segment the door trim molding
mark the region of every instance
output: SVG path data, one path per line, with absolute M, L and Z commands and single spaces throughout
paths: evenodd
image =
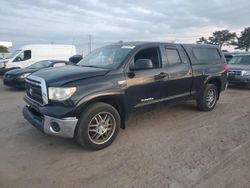
M 157 103 L 166 101 L 171 100 L 178 98 L 189 96 L 192 96 L 190 95 L 197 93 L 194 91 L 190 92 L 189 92 L 181 94 L 168 97 L 160 99 L 152 100 L 153 101 L 148 101 L 140 103 L 133 107 L 136 108 L 148 105 Z

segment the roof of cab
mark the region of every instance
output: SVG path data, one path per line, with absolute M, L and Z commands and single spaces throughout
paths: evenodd
M 218 46 L 209 44 L 196 44 L 176 43 L 166 42 L 162 42 L 146 41 L 132 41 L 130 42 L 123 42 L 113 43 L 115 44 L 124 45 L 135 46 L 150 45 L 155 45 L 153 44 L 157 45 L 161 44 L 166 45 L 180 45 L 192 47 L 213 47 L 218 48 Z

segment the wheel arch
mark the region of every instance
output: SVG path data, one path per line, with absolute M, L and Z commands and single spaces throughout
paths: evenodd
M 75 111 L 76 117 L 79 117 L 83 110 L 85 110 L 89 105 L 97 102 L 101 102 L 106 103 L 114 107 L 118 112 L 121 118 L 121 128 L 125 129 L 125 123 L 127 116 L 127 109 L 121 95 L 120 95 L 108 94 L 110 95 L 105 95 L 89 97 L 87 100 L 83 100 L 80 104 L 79 103 Z
M 207 84 L 212 84 L 216 86 L 218 91 L 218 100 L 221 92 L 222 83 L 220 78 L 218 77 L 212 77 L 208 79 L 206 83 Z

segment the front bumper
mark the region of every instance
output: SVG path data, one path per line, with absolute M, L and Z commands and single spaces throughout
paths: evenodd
M 228 80 L 229 84 L 237 85 L 241 85 L 248 86 L 250 85 L 250 76 L 228 76 Z
M 23 109 L 23 115 L 26 120 L 34 126 L 43 132 L 49 135 L 57 136 L 67 138 L 73 138 L 74 136 L 75 130 L 78 120 L 78 119 L 74 117 L 62 118 L 56 118 L 44 115 L 42 115 L 36 112 L 35 109 L 34 109 L 29 106 L 25 106 Z

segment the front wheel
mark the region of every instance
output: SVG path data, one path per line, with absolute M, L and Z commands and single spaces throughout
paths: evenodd
M 76 139 L 78 143 L 82 146 L 87 149 L 95 150 L 99 150 L 104 148 L 112 144 L 112 143 L 115 139 L 119 131 L 120 126 L 121 122 L 119 113 L 118 112 L 114 107 L 108 104 L 100 102 L 96 103 L 94 103 L 89 106 L 82 114 L 79 121 L 76 132 Z
M 207 84 L 204 90 L 203 94 L 200 98 L 196 100 L 197 104 L 197 106 L 200 110 L 205 111 L 210 111 L 214 109 L 216 105 L 218 98 L 218 91 L 217 87 L 213 84 Z

